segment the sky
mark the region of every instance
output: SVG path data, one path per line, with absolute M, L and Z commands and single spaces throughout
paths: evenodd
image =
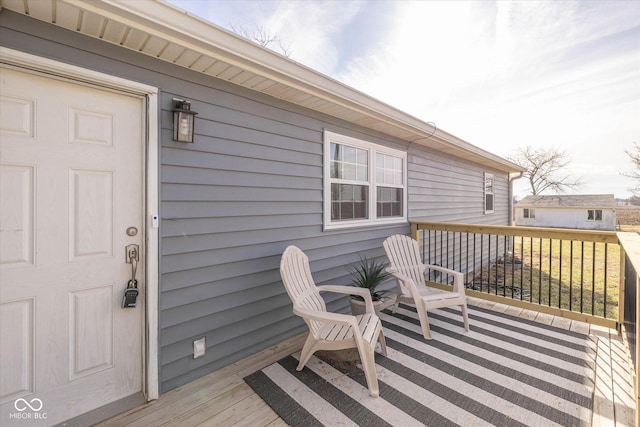
M 566 194 L 613 194 L 619 198 L 628 198 L 637 181 L 623 175 L 635 170 L 625 151 L 640 143 L 640 0 L 583 1 L 435 1 L 333 0 L 329 1 L 169 0 L 176 6 L 226 29 L 251 31 L 262 28 L 277 36 L 288 48 L 291 59 L 418 118 L 492 153 L 506 158 L 514 156 L 518 148 L 560 149 L 572 160 L 565 172 L 582 181 L 583 186 Z M 530 193 L 525 180 L 517 180 L 514 189 L 520 199 Z

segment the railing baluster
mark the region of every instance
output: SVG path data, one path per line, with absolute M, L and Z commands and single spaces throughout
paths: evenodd
M 570 253 L 570 259 L 569 280 L 569 310 L 572 311 L 573 309 L 573 252 L 574 242 L 575 241 L 571 240 Z
M 469 275 L 469 234 L 467 231 L 466 236 L 466 266 L 465 275 L 468 279 Z M 473 281 L 473 276 L 471 280 Z M 467 282 L 467 280 L 464 281 Z
M 484 279 L 483 274 L 484 262 L 483 257 L 484 259 L 484 244 L 483 242 L 484 238 L 484 234 L 480 234 L 480 281 L 481 291 L 482 289 L 483 281 Z M 488 288 L 487 287 L 489 293 L 489 286 Z
M 593 242 L 592 261 L 592 293 L 591 310 L 591 314 L 594 315 L 595 313 L 595 281 L 596 249 L 596 244 L 597 243 Z
M 512 298 L 514 298 L 515 286 L 515 236 L 511 236 L 509 240 L 511 249 L 511 282 Z
M 449 237 L 451 234 L 448 230 L 447 232 L 447 268 L 451 268 L 449 266 L 449 248 L 452 246 L 449 246 Z M 455 239 L 453 242 L 454 246 L 456 244 Z
M 440 234 L 440 252 L 439 263 L 438 263 L 438 259 L 436 256 L 436 264 L 439 264 L 442 266 L 444 265 L 443 248 L 443 232 L 441 229 Z M 441 274 L 438 274 L 438 276 L 441 280 Z
M 552 291 L 552 244 L 553 240 L 549 238 L 549 275 L 548 296 L 548 306 L 551 307 Z
M 504 236 L 503 249 L 503 287 L 505 295 L 506 295 L 506 277 L 507 247 L 507 236 Z M 511 296 L 513 299 L 513 287 L 511 287 L 512 294 Z
M 458 270 L 462 271 L 462 232 L 459 232 L 459 265 L 460 269 Z M 454 271 L 455 269 L 455 256 L 454 258 Z
M 489 257 L 487 268 L 487 283 L 489 291 L 490 293 L 491 291 L 491 235 L 488 235 L 487 238 L 489 245 L 487 249 L 487 254 Z M 496 295 L 498 295 L 498 286 L 496 286 Z M 484 247 L 483 249 L 482 253 L 483 251 L 484 253 Z
M 494 256 L 495 264 L 494 273 L 495 277 L 496 295 L 498 294 L 499 282 L 499 269 L 498 271 L 499 265 L 499 236 L 495 234 L 495 252 Z
M 520 290 L 521 300 L 525 299 L 524 298 L 523 293 L 524 271 L 524 236 L 520 236 L 520 262 L 521 260 L 520 267 Z
M 608 245 L 606 242 L 604 245 L 604 284 L 603 299 L 604 297 L 603 306 L 603 317 L 607 318 L 607 277 L 608 273 L 607 269 L 608 265 L 607 261 L 608 259 Z
M 476 238 L 477 234 L 475 232 L 473 235 L 473 277 L 472 279 L 475 283 L 475 275 L 477 259 L 476 242 Z M 480 283 L 480 291 L 482 291 L 482 288 Z
M 580 312 L 584 314 L 584 241 L 582 241 L 581 244 L 581 273 L 580 294 Z
M 530 262 L 529 287 L 531 295 L 530 300 L 533 301 L 533 249 L 533 237 L 530 237 Z
M 429 232 L 430 239 L 429 237 L 428 256 L 428 263 L 431 264 L 432 262 L 432 258 L 434 250 L 435 251 L 437 235 L 437 231 L 433 229 L 433 238 L 431 235 L 431 229 Z
M 542 238 L 540 238 L 539 241 L 539 258 L 538 283 L 538 303 L 541 304 L 542 302 L 542 249 Z
M 560 240 L 559 253 L 559 264 L 558 285 L 558 308 L 562 308 L 562 264 L 563 244 L 563 240 Z

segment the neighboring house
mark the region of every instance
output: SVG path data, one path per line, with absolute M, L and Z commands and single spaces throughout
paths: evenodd
M 42 425 L 121 411 L 305 331 L 305 325 L 293 313 L 278 272 L 281 252 L 292 243 L 308 253 L 316 282 L 348 283 L 346 265 L 362 256 L 383 256 L 382 242 L 388 235 L 410 232 L 409 219 L 505 225 L 510 224 L 511 174 L 523 171 L 518 166 L 301 65 L 166 4 L 152 1 L 93 1 L 3 0 L 0 14 L 1 106 L 1 305 L 2 425 L 25 425 L 13 415 L 17 399 L 40 399 L 48 415 Z M 196 114 L 194 143 L 173 141 L 172 99 L 188 100 Z M 136 308 L 121 308 L 123 294 L 135 271 L 140 291 Z M 206 354 L 194 359 L 194 340 L 206 339 Z M 331 310 L 347 310 L 347 299 L 327 300 Z M 129 261 L 138 245 L 137 271 Z
M 606 230 L 616 230 L 616 219 L 615 200 L 612 194 L 606 195 L 565 195 L 527 196 L 515 205 L 515 223 L 519 226 L 553 227 L 577 229 Z

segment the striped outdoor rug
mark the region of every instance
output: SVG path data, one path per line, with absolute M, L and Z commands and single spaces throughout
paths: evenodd
M 415 308 L 402 305 L 395 314 L 385 310 L 381 315 L 388 351 L 387 358 L 376 352 L 376 367 L 380 389 L 380 398 L 369 397 L 364 374 L 360 369 L 349 369 L 334 362 L 313 357 L 301 372 L 296 371 L 299 353 L 285 358 L 244 379 L 290 426 L 411 426 L 420 425 L 443 426 L 478 426 L 487 425 L 510 426 L 572 426 L 591 425 L 595 346 L 588 336 L 470 306 L 471 331 L 465 334 L 459 310 L 445 309 L 428 311 L 433 340 L 423 340 Z

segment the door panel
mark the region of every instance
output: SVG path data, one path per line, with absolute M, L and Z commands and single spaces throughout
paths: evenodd
M 125 231 L 131 225 L 142 231 L 144 119 L 144 98 L 2 67 L 0 75 L 0 366 L 1 425 L 23 425 L 26 417 L 39 418 L 39 425 L 53 425 L 141 391 L 142 377 L 144 261 L 140 259 L 137 276 L 140 292 L 137 308 L 121 309 L 122 295 L 132 272 L 131 264 L 125 264 L 125 247 L 130 244 L 143 245 L 143 233 L 129 237 Z

